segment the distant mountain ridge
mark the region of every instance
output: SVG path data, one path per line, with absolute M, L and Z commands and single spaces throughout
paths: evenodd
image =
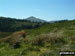
M 33 16 L 31 16 L 25 19 L 26 20 L 33 22 L 47 22 L 47 21 L 37 18 Z

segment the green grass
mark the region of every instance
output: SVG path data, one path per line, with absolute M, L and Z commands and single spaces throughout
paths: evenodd
M 74 26 L 75 22 L 74 21 L 71 21 L 67 22 L 63 22 L 59 23 L 47 24 L 38 28 L 34 29 L 28 29 L 30 30 L 26 29 L 23 31 L 28 32 L 28 34 L 25 41 L 23 39 L 21 42 L 21 47 L 16 49 L 11 48 L 9 44 L 10 43 L 0 43 L 0 56 L 7 56 L 5 55 L 10 56 L 20 56 L 18 55 L 25 56 L 59 56 L 59 51 L 75 51 L 75 29 L 74 31 L 75 24 Z M 9 35 L 11 34 L 3 34 L 6 35 L 6 36 Z M 2 34 L 4 33 L 0 33 Z

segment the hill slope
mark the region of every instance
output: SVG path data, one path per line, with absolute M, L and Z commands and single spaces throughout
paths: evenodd
M 1 43 L 0 44 L 0 55 L 3 56 L 7 56 L 5 55 L 10 56 L 8 55 L 12 56 L 10 55 L 15 56 L 59 56 L 59 51 L 75 51 L 75 20 L 71 20 L 73 21 L 60 21 L 49 24 L 48 23 L 43 25 L 43 23 L 41 27 L 30 29 L 22 29 L 23 31 L 28 33 L 28 35 L 26 35 L 25 39 L 21 39 L 18 44 L 20 45 L 20 47 L 16 49 L 15 48 L 11 48 L 10 46 L 10 42 L 9 41 Z M 8 34 L 11 32 L 8 32 L 8 33 L 6 32 L 4 33 L 0 33 L 2 35 L 2 34 L 7 36 L 8 35 L 9 38 L 9 35 L 10 35 L 11 36 L 9 40 L 13 43 L 16 42 L 13 38 L 15 37 L 16 39 L 17 34 L 16 36 L 17 32 L 14 32 L 13 33 L 13 34 L 16 33 L 16 34 L 12 36 L 12 33 L 10 34 Z M 2 39 L 1 37 L 0 41 L 2 41 L 7 40 L 6 36 L 5 38 Z M 20 23 L 22 22 L 16 21 Z M 22 32 L 20 31 L 19 31 L 20 33 Z M 17 25 L 16 23 L 15 26 Z M 4 37 L 4 36 L 0 36 L 3 37 Z M 6 35 L 5 33 L 6 33 L 7 33 Z M 18 46 L 17 44 L 16 46 Z
M 32 22 L 47 22 L 47 21 L 40 19 L 32 16 L 25 19 Z
M 23 19 L 18 19 L 12 18 L 0 17 L 0 32 L 12 32 L 20 30 L 27 29 L 37 28 L 43 25 L 45 23 L 41 23 L 35 22 L 36 23 Z

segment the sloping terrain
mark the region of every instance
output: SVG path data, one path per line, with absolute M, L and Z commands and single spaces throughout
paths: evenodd
M 18 19 L 12 18 L 0 17 L 0 32 L 13 32 L 25 29 L 30 29 L 37 28 L 43 25 L 44 24 L 46 23 L 42 23 L 40 22 L 41 23 L 38 22 L 34 23 L 36 22 L 32 22 L 24 19 Z
M 1 42 L 0 45 L 0 56 L 7 56 L 5 55 L 9 56 L 13 55 L 11 56 L 59 56 L 59 51 L 75 51 L 75 20 L 71 20 L 73 21 L 59 21 L 54 23 L 50 23 L 52 24 L 47 23 L 37 28 L 29 29 L 22 29 L 22 32 L 23 31 L 28 33 L 25 38 L 24 40 L 23 37 L 20 41 L 20 43 L 17 43 L 21 46 L 19 47 L 18 47 L 15 49 L 16 48 L 11 48 L 10 43 L 8 42 Z M 12 34 L 13 33 L 9 34 L 6 35 L 7 37 L 3 36 L 4 37 L 3 40 L 5 38 L 6 39 L 8 36 L 11 36 L 11 40 L 10 41 L 12 40 L 12 42 L 14 37 L 15 37 L 15 39 L 17 35 L 13 37 L 12 38 Z M 21 31 L 20 29 L 19 32 L 21 32 Z M 1 34 L 0 37 L 2 34 L 2 33 L 0 33 Z M 15 33 L 14 31 L 13 34 Z M 9 31 L 8 33 L 10 33 Z M 19 45 L 15 45 L 17 46 Z M 4 34 L 5 35 L 5 32 Z
M 27 20 L 33 22 L 43 22 L 41 23 L 47 22 L 47 21 L 37 18 L 33 16 L 27 18 L 24 20 Z

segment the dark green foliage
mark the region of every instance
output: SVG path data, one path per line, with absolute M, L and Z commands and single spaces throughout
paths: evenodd
M 4 38 L 12 34 L 14 32 L 0 32 L 0 38 Z
M 17 42 L 13 47 L 13 48 L 17 49 L 15 48 L 20 48 L 21 47 L 20 42 Z
M 0 32 L 12 32 L 25 29 L 31 29 L 40 27 L 43 23 L 44 24 L 45 23 L 32 22 L 28 21 L 24 19 L 20 19 L 10 18 L 0 17 Z

